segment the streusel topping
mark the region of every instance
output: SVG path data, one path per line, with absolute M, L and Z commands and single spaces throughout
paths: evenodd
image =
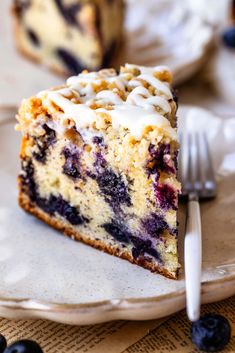
M 156 127 L 165 131 L 173 139 L 177 140 L 176 131 L 171 125 L 169 119 L 172 113 L 175 113 L 176 107 L 170 87 L 170 84 L 172 76 L 168 68 L 163 66 L 158 66 L 153 68 L 127 64 L 118 73 L 113 69 L 106 69 L 95 72 L 84 72 L 76 76 L 69 78 L 66 85 L 58 89 L 44 91 L 38 94 L 38 98 L 43 99 L 43 105 L 47 107 L 56 106 L 58 111 L 58 116 L 62 125 L 69 119 L 73 121 L 78 129 L 92 126 L 101 115 L 106 124 L 111 124 L 114 129 L 121 127 L 128 129 L 136 139 L 140 139 L 146 127 Z

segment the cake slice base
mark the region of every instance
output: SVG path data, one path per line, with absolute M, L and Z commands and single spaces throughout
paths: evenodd
M 171 272 L 167 270 L 162 268 L 155 263 L 147 261 L 146 259 L 140 257 L 136 259 L 132 256 L 131 252 L 127 249 L 120 248 L 117 246 L 113 246 L 104 242 L 100 240 L 93 239 L 85 234 L 83 234 L 75 229 L 73 226 L 55 216 L 49 214 L 45 212 L 35 204 L 30 199 L 25 189 L 24 182 L 20 175 L 18 179 L 19 189 L 19 196 L 18 200 L 21 207 L 23 209 L 27 212 L 35 216 L 39 219 L 52 227 L 57 230 L 63 232 L 63 234 L 69 237 L 74 240 L 83 242 L 84 243 L 109 254 L 127 260 L 132 263 L 140 266 L 151 271 L 151 272 L 155 272 L 171 279 L 178 279 L 178 272 Z

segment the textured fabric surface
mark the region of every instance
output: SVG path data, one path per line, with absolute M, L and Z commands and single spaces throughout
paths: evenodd
M 172 352 L 193 353 L 198 351 L 191 342 L 189 333 L 190 329 L 190 324 L 187 319 L 185 311 L 181 312 L 164 319 L 155 321 L 133 322 L 117 321 L 99 325 L 78 327 L 59 324 L 47 321 L 39 320 L 35 321 L 29 320 L 25 321 L 21 320 L 14 321 L 5 319 L 0 319 L 0 332 L 5 335 L 9 343 L 22 338 L 30 338 L 36 340 L 42 347 L 45 353 L 83 353 L 87 352 L 98 353 L 159 353 Z M 202 309 L 202 313 L 219 313 L 226 316 L 229 320 L 232 327 L 232 337 L 230 343 L 223 352 L 235 352 L 235 297 L 216 303 L 208 305 L 204 305 Z

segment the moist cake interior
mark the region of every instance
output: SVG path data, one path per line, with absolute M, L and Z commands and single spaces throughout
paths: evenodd
M 21 151 L 22 171 L 19 177 L 20 203 L 23 208 L 71 237 L 128 260 L 149 269 L 163 274 L 171 278 L 177 277 L 179 267 L 177 249 L 177 219 L 178 197 L 180 186 L 176 178 L 178 146 L 176 130 L 176 100 L 170 89 L 169 83 L 171 76 L 168 69 L 161 67 L 150 69 L 127 64 L 118 75 L 113 69 L 102 70 L 97 73 L 85 73 L 69 79 L 66 86 L 42 92 L 35 97 L 24 101 L 19 112 L 19 128 L 23 134 Z

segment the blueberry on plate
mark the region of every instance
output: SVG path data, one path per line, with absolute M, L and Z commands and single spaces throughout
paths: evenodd
M 191 332 L 192 341 L 200 350 L 208 352 L 216 352 L 222 350 L 229 341 L 231 336 L 231 328 L 229 323 L 227 319 L 220 315 L 212 314 L 205 315 L 195 322 L 192 323 Z
M 34 341 L 30 340 L 19 340 L 10 345 L 4 352 L 5 353 L 43 353 L 43 351 L 39 345 L 39 344 Z
M 7 345 L 7 344 L 6 340 L 4 336 L 0 334 L 0 353 L 3 353 Z
M 226 46 L 230 47 L 228 48 L 234 48 L 235 50 L 235 26 L 233 27 L 231 27 L 224 31 L 223 36 L 223 40 Z

